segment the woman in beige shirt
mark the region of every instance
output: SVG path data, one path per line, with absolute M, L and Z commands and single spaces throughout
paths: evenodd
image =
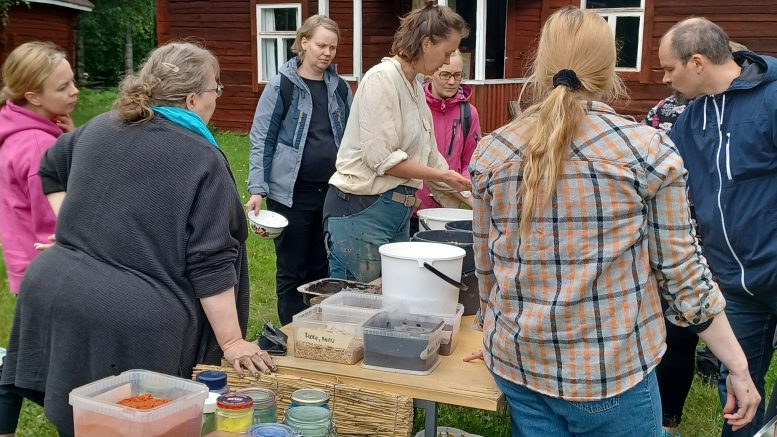
M 427 105 L 421 83 L 415 78 L 419 75 L 430 75 L 449 61 L 450 56 L 457 48 L 461 39 L 468 35 L 468 27 L 462 18 L 449 8 L 428 0 L 425 6 L 411 12 L 403 18 L 394 38 L 391 57 L 384 59 L 366 73 L 355 95 L 346 129 L 338 153 L 335 173 L 332 177 L 324 206 L 324 221 L 330 273 L 332 277 L 368 282 L 380 277 L 379 245 L 409 240 L 409 218 L 416 203 L 415 192 L 427 181 L 436 200 L 444 206 L 457 206 L 462 202 L 471 203 L 458 192 L 469 190 L 469 181 L 455 171 L 451 171 L 437 149 L 433 132 L 431 111 Z

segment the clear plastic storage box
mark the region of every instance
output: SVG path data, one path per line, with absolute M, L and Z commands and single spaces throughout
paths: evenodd
M 199 436 L 201 429 L 204 402 L 208 395 L 208 388 L 203 384 L 189 380 L 144 370 L 129 370 L 118 375 L 105 378 L 72 390 L 69 396 L 69 402 L 73 407 L 73 414 L 75 435 L 82 437 L 164 437 Z M 118 405 L 118 401 L 141 394 L 150 394 L 158 398 L 169 400 L 169 403 L 147 410 L 142 410 Z
M 364 323 L 370 316 L 361 312 L 349 310 L 345 308 L 323 310 L 322 306 L 316 305 L 294 316 L 292 325 L 294 329 L 294 349 L 296 357 L 346 364 L 353 364 L 361 360 L 364 354 L 363 332 L 362 328 Z
M 443 356 L 450 356 L 454 350 L 458 340 L 458 334 L 460 329 L 461 319 L 465 308 L 463 304 L 458 304 L 456 313 L 455 315 L 430 313 L 422 312 L 426 315 L 442 318 L 445 323 L 442 330 L 442 337 L 439 354 Z
M 392 313 L 382 312 L 377 314 L 364 323 L 364 357 L 363 366 L 368 368 L 401 372 L 421 375 L 430 373 L 439 363 L 439 350 L 443 335 L 442 331 L 445 323 L 441 317 L 402 313 Z
M 365 320 L 375 314 L 382 311 L 389 312 L 395 312 L 399 310 L 399 299 L 381 295 L 347 291 L 341 291 L 325 299 L 319 304 L 323 311 L 345 309 L 365 316 Z

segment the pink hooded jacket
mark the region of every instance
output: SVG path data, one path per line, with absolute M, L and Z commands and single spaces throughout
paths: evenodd
M 481 132 L 478 113 L 475 107 L 470 104 L 470 127 L 467 137 L 463 138 L 463 129 L 460 102 L 468 102 L 473 90 L 467 85 L 461 85 L 458 93 L 448 99 L 439 99 L 432 94 L 431 83 L 427 82 L 424 86 L 427 103 L 432 112 L 434 132 L 438 149 L 448 163 L 449 168 L 469 178 L 467 169 L 473 153 L 481 137 Z M 430 195 L 428 188 L 425 183 L 423 188 L 417 192 L 416 197 L 422 201 L 419 209 L 433 208 L 440 207 Z
M 48 237 L 54 233 L 56 218 L 48 201 L 42 190 L 38 170 L 41 158 L 47 149 L 53 145 L 58 137 L 62 134 L 62 130 L 53 122 L 8 100 L 0 109 L 0 240 L 11 293 L 18 293 L 19 285 L 28 265 L 37 254 L 33 245 L 37 242 L 48 242 Z

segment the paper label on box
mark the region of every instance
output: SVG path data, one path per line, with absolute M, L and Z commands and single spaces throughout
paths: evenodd
M 353 335 L 320 329 L 301 328 L 297 331 L 300 337 L 296 340 L 321 346 L 329 347 L 337 349 L 346 349 L 354 337 Z

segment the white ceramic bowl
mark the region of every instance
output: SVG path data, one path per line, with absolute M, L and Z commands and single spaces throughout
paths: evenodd
M 280 214 L 266 210 L 262 210 L 257 214 L 253 211 L 249 211 L 247 215 L 249 226 L 252 232 L 261 238 L 268 239 L 274 239 L 280 235 L 288 224 L 288 220 Z

